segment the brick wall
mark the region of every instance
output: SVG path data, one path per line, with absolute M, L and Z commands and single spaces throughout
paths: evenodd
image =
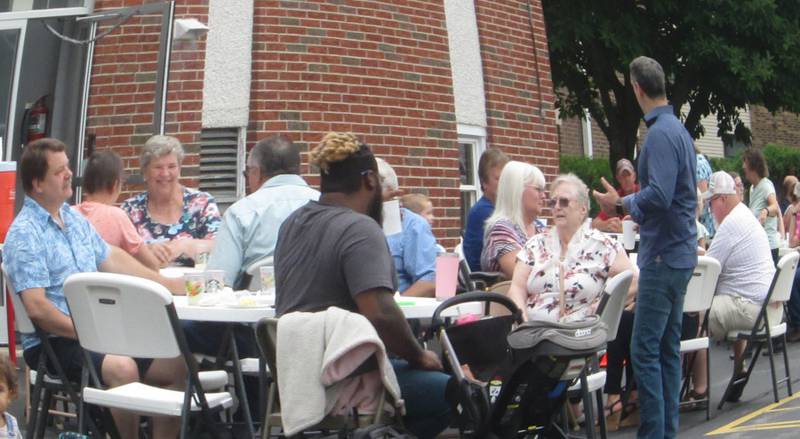
M 564 154 L 579 155 L 583 155 L 583 134 L 580 119 L 572 117 L 574 118 L 569 118 L 561 119 L 558 129 L 559 143 L 560 153 Z
M 580 119 L 573 117 L 561 119 L 559 127 L 559 144 L 561 153 L 576 155 L 583 155 L 583 133 Z M 609 153 L 609 144 L 605 135 L 596 123 L 591 123 L 592 133 L 593 157 L 608 157 Z
M 409 192 L 423 192 L 432 197 L 438 219 L 435 232 L 447 247 L 453 245 L 459 232 L 458 148 L 444 8 L 441 0 L 381 2 L 377 1 L 341 2 L 256 1 L 254 25 L 253 71 L 250 124 L 248 135 L 249 146 L 259 139 L 277 132 L 286 133 L 300 144 L 304 153 L 303 162 L 307 163 L 306 151 L 317 143 L 327 131 L 349 131 L 355 133 L 395 168 L 402 188 Z M 312 184 L 317 184 L 316 172 L 306 169 Z
M 300 144 L 305 164 L 308 152 L 328 130 L 354 132 L 396 168 L 403 190 L 428 194 L 433 200 L 438 218 L 434 232 L 446 247 L 453 247 L 461 229 L 457 133 L 444 8 L 441 1 L 429 0 L 323 2 L 287 0 L 264 0 L 255 2 L 254 13 L 250 123 L 247 132 L 248 149 L 260 138 L 283 132 Z M 558 141 L 546 37 L 540 1 L 532 1 L 532 26 L 525 0 L 477 1 L 476 9 L 484 71 L 488 125 L 488 146 L 500 147 L 514 157 L 535 163 L 551 178 L 558 172 Z M 159 18 L 138 16 L 98 43 L 92 71 L 88 131 L 97 135 L 97 148 L 114 148 L 123 156 L 130 171 L 138 171 L 138 155 L 146 137 L 151 136 Z M 194 43 L 175 43 L 170 68 L 166 134 L 178 136 L 188 152 L 183 168 L 184 184 L 197 186 L 198 141 L 201 128 L 204 55 L 205 45 L 202 40 Z M 176 17 L 196 18 L 207 23 L 208 0 L 188 0 L 191 5 L 177 4 Z M 97 11 L 134 4 L 133 0 L 97 0 Z M 317 184 L 316 171 L 304 165 L 303 172 L 313 185 Z
M 96 44 L 93 63 L 88 112 L 87 133 L 96 135 L 96 149 L 113 149 L 122 156 L 129 173 L 139 173 L 138 155 L 144 142 L 153 132 L 153 121 L 159 36 L 161 25 L 161 15 L 135 16 Z M 168 89 L 165 133 L 180 138 L 187 153 L 182 169 L 183 183 L 196 188 L 199 161 L 198 140 L 201 127 L 202 93 L 205 44 L 202 40 L 190 43 L 178 41 L 173 44 Z M 202 22 L 207 22 L 207 0 L 191 0 L 191 5 L 177 3 L 175 18 L 196 18 Z M 139 5 L 142 1 L 126 0 L 96 0 L 95 11 Z M 143 186 L 128 186 L 121 199 L 141 190 Z M 109 27 L 111 19 L 98 29 L 98 34 Z
M 750 106 L 753 144 L 758 147 L 763 147 L 770 143 L 774 143 L 789 146 L 800 147 L 800 114 L 785 112 L 779 112 L 772 116 L 766 108 L 759 106 Z
M 559 160 L 558 137 L 554 107 L 554 97 L 550 73 L 548 49 L 543 15 L 540 1 L 498 0 L 476 0 L 476 11 L 483 64 L 488 124 L 488 145 L 501 148 L 514 157 L 537 165 L 546 174 L 548 181 L 558 173 Z M 531 8 L 531 16 L 527 13 L 529 4 Z

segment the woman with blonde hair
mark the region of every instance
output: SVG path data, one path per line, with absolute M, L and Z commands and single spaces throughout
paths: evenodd
M 529 238 L 540 231 L 535 222 L 541 210 L 545 195 L 544 194 L 545 179 L 543 173 L 535 166 L 517 161 L 511 161 L 504 167 L 499 180 L 495 211 L 487 220 L 485 225 L 484 242 L 481 258 L 481 267 L 483 271 L 502 272 L 506 278 L 510 279 L 514 271 L 517 255 Z

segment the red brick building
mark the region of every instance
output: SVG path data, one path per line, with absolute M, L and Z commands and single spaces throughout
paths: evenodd
M 538 165 L 548 177 L 558 173 L 558 139 L 544 21 L 539 0 L 480 0 L 473 2 L 417 0 L 371 1 L 186 0 L 175 2 L 175 20 L 195 19 L 208 26 L 208 33 L 194 40 L 173 40 L 167 69 L 159 64 L 159 37 L 168 16 L 165 12 L 136 14 L 111 31 L 115 18 L 100 21 L 95 34 L 109 33 L 97 41 L 90 54 L 85 135 L 73 137 L 99 149 L 112 148 L 124 156 L 131 173 L 137 172 L 139 147 L 160 127 L 158 106 L 164 105 L 163 132 L 180 138 L 188 152 L 182 168 L 185 185 L 209 190 L 225 205 L 244 193 L 241 171 L 246 150 L 262 137 L 285 132 L 307 151 L 329 130 L 355 132 L 396 169 L 405 192 L 421 192 L 432 196 L 438 219 L 434 231 L 447 247 L 454 245 L 461 230 L 461 211 L 479 196 L 476 172 L 478 156 L 487 147 L 498 147 L 517 158 Z M 139 5 L 138 0 L 95 0 L 90 12 L 97 14 Z M 160 100 L 159 76 L 168 73 L 165 99 Z M 304 172 L 315 185 L 314 171 L 305 166 Z M 28 18 L 29 37 L 39 32 Z M 30 103 L 34 94 L 17 100 Z

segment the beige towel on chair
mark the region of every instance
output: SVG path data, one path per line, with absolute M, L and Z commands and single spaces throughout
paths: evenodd
M 382 342 L 370 322 L 362 315 L 331 306 L 325 312 L 311 313 L 297 312 L 284 315 L 278 320 L 277 341 L 277 369 L 282 421 L 285 435 L 291 436 L 317 424 L 328 414 L 345 414 L 353 407 L 357 407 L 360 413 L 374 413 L 382 386 L 386 388 L 390 400 L 400 401 L 399 385 Z M 373 354 L 377 355 L 379 370 L 348 379 L 344 379 Z

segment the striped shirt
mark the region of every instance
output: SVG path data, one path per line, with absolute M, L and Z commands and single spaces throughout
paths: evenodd
M 744 204 L 739 203 L 724 219 L 718 228 L 707 254 L 720 262 L 721 270 L 718 280 L 716 293 L 742 297 L 756 304 L 761 304 L 767 295 L 775 270 L 766 233 L 758 221 Z

